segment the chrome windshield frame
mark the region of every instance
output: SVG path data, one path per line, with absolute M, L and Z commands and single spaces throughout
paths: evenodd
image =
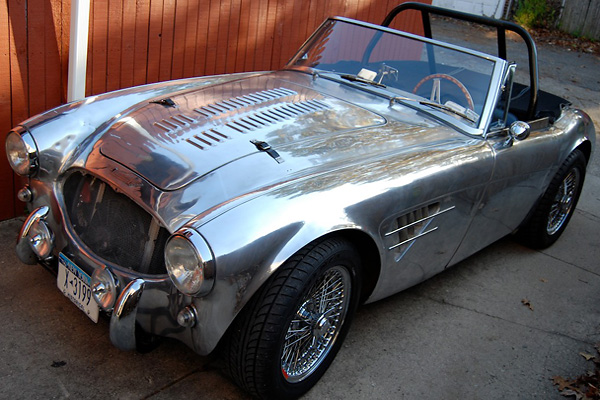
M 318 68 L 299 68 L 293 65 L 319 38 L 322 30 L 329 23 L 338 21 L 415 40 L 427 45 L 431 45 L 465 54 L 485 60 L 490 61 L 493 65 L 490 78 L 488 91 L 480 117 L 476 126 L 470 125 L 440 110 L 433 109 L 415 102 L 397 100 L 398 95 L 384 88 L 375 87 L 362 85 L 340 79 L 340 83 L 350 85 L 362 90 L 385 98 L 392 103 L 397 102 L 427 114 L 440 121 L 449 125 L 462 132 L 471 136 L 484 138 L 490 124 L 497 99 L 500 94 L 503 80 L 508 64 L 505 60 L 498 57 L 452 44 L 447 43 L 406 32 L 378 25 L 342 17 L 332 17 L 325 20 L 319 27 L 303 44 L 286 65 L 283 69 L 299 70 L 320 76 Z

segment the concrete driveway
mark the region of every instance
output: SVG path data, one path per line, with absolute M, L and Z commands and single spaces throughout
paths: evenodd
M 562 399 L 551 380 L 553 376 L 575 377 L 592 368 L 592 363 L 581 356 L 580 352 L 595 354 L 594 345 L 600 341 L 600 163 L 597 153 L 589 167 L 582 197 L 571 223 L 560 240 L 551 249 L 535 252 L 506 238 L 425 283 L 390 298 L 361 308 L 342 350 L 326 375 L 305 398 L 310 399 L 477 399 L 520 398 Z M 112 346 L 108 336 L 108 323 L 103 318 L 95 325 L 56 289 L 55 278 L 40 267 L 22 265 L 12 251 L 21 220 L 0 222 L 0 398 L 123 398 L 238 399 L 246 396 L 219 373 L 214 359 L 197 356 L 181 343 L 167 341 L 150 354 L 121 352 Z M 590 113 L 600 131 L 600 58 L 594 55 L 573 52 L 542 44 L 539 48 L 542 89 L 560 94 Z M 484 35 L 466 36 L 461 27 L 446 24 L 443 34 L 478 42 Z

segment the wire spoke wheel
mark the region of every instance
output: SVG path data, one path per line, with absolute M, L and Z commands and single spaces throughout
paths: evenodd
M 581 181 L 579 174 L 580 174 L 579 169 L 573 168 L 561 183 L 550 210 L 547 226 L 547 233 L 551 235 L 555 234 L 562 226 L 571 212 L 575 202 L 575 197 L 579 190 L 579 186 Z
M 315 284 L 303 300 L 288 328 L 284 341 L 283 352 L 281 358 L 281 369 L 285 379 L 292 383 L 301 381 L 319 366 L 333 345 L 341 328 L 348 309 L 351 285 L 349 272 L 343 267 L 335 266 L 327 271 Z
M 522 243 L 531 247 L 540 249 L 549 247 L 561 236 L 574 213 L 584 182 L 586 170 L 587 160 L 582 151 L 576 148 L 566 159 L 560 167 L 537 204 L 520 228 L 516 235 L 517 239 Z
M 268 280 L 247 305 L 231 327 L 223 347 L 226 371 L 240 387 L 257 397 L 274 399 L 297 398 L 314 386 L 331 364 L 342 345 L 360 300 L 361 288 L 361 257 L 351 242 L 339 237 L 329 237 L 309 244 L 290 257 Z

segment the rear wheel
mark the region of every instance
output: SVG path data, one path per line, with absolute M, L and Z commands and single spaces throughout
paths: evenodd
M 325 372 L 335 357 L 349 328 L 352 317 L 357 307 L 360 293 L 359 282 L 360 267 L 358 255 L 348 242 L 337 238 L 330 238 L 305 248 L 280 267 L 248 305 L 233 326 L 223 350 L 227 371 L 239 386 L 256 396 L 264 398 L 296 398 L 309 390 Z
M 518 230 L 517 237 L 523 243 L 534 248 L 546 248 L 553 244 L 560 236 L 566 227 L 572 216 L 580 196 L 585 176 L 586 162 L 585 155 L 579 150 L 575 150 L 565 161 L 552 180 L 547 190 L 541 199 L 527 223 Z

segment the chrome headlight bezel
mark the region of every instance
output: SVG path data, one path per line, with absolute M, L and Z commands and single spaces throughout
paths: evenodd
M 169 238 L 165 246 L 165 263 L 168 274 L 171 280 L 180 292 L 192 296 L 203 296 L 209 293 L 213 286 L 214 282 L 214 261 L 212 253 L 208 245 L 202 236 L 192 229 L 185 229 L 176 233 Z
M 5 145 L 6 152 L 9 163 L 14 172 L 22 176 L 32 176 L 37 172 L 39 165 L 39 154 L 37 146 L 33 138 L 28 132 L 13 130 L 7 135 Z

